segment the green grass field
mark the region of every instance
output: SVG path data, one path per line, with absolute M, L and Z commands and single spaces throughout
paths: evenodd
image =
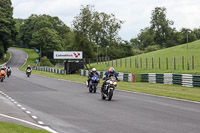
M 3 122 L 0 122 L 0 133 L 50 133 L 47 131 L 43 130 L 33 129 L 23 126 L 15 124 Z
M 96 63 L 90 64 L 91 68 L 93 67 L 97 68 L 97 70 L 101 71 L 105 71 L 109 69 L 110 66 L 113 66 L 118 72 L 133 73 L 139 74 L 144 73 L 185 73 L 196 74 L 200 74 L 200 51 L 199 53 L 200 47 L 200 41 L 196 41 L 188 44 L 189 66 L 190 70 L 187 70 L 187 44 L 185 44 L 160 50 L 143 54 L 136 56 L 129 57 L 116 60 L 110 61 L 106 64 L 105 62 L 100 63 Z M 194 69 L 192 69 L 192 56 L 194 56 L 194 65 Z M 176 70 L 174 70 L 174 57 L 175 59 L 176 65 L 175 63 Z M 167 70 L 167 65 L 166 61 L 168 57 L 168 68 Z M 138 69 L 136 63 L 138 59 Z M 184 62 L 182 59 L 184 55 Z M 152 57 L 153 59 L 153 63 L 152 62 Z M 159 62 L 159 57 L 160 59 L 160 63 Z M 160 67 L 159 68 L 159 63 L 160 65 Z M 152 69 L 152 63 L 153 67 Z M 184 65 L 184 70 L 183 68 Z

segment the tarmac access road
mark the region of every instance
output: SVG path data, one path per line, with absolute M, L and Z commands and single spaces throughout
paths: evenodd
M 8 65 L 12 67 L 13 72 L 11 77 L 6 79 L 4 83 L 0 83 L 0 90 L 10 96 L 40 119 L 47 126 L 60 133 L 200 133 L 200 103 L 196 102 L 191 102 L 149 95 L 128 92 L 117 90 L 114 91 L 113 99 L 110 101 L 102 100 L 100 96 L 99 87 L 96 93 L 89 93 L 87 88 L 84 84 L 80 83 L 54 79 L 36 75 L 31 75 L 28 79 L 24 73 L 17 70 L 25 61 L 26 55 L 22 51 L 14 49 L 10 49 L 12 57 Z

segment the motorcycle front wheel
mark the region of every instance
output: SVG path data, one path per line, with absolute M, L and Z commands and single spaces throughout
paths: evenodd
M 101 91 L 101 96 L 102 100 L 105 100 L 106 98 L 104 95 L 102 88 Z
M 89 92 L 92 93 L 93 89 L 92 90 L 92 85 L 89 85 Z
M 112 99 L 113 93 L 113 89 L 109 89 L 111 90 L 108 92 L 108 100 L 110 101 Z
M 94 89 L 93 92 L 96 93 L 96 85 L 94 85 Z

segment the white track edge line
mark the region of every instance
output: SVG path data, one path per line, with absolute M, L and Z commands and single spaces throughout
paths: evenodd
M 0 114 L 0 116 L 4 117 L 15 120 L 28 124 L 33 126 L 38 127 L 42 129 L 44 129 L 53 133 L 59 133 L 50 128 L 46 126 L 43 126 L 35 124 L 25 120 L 14 117 L 3 114 Z

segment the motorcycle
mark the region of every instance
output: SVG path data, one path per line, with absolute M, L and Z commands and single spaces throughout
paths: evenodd
M 9 78 L 11 75 L 11 70 L 9 69 L 7 69 L 7 77 Z
M 27 69 L 26 72 L 27 77 L 29 77 L 31 74 L 31 69 Z
M 5 78 L 5 72 L 6 71 L 2 70 L 0 72 L 0 79 L 2 83 Z
M 115 77 L 111 77 L 107 79 L 105 77 L 104 80 L 106 80 L 106 85 L 105 83 L 104 88 L 101 89 L 101 97 L 104 101 L 107 97 L 109 101 L 112 99 L 113 93 L 113 92 L 117 86 L 117 80 L 119 83 L 119 79 L 118 81 Z
M 99 78 L 98 75 L 94 74 L 91 79 L 89 83 L 89 92 L 92 93 L 92 92 L 96 93 L 97 86 L 99 82 Z

